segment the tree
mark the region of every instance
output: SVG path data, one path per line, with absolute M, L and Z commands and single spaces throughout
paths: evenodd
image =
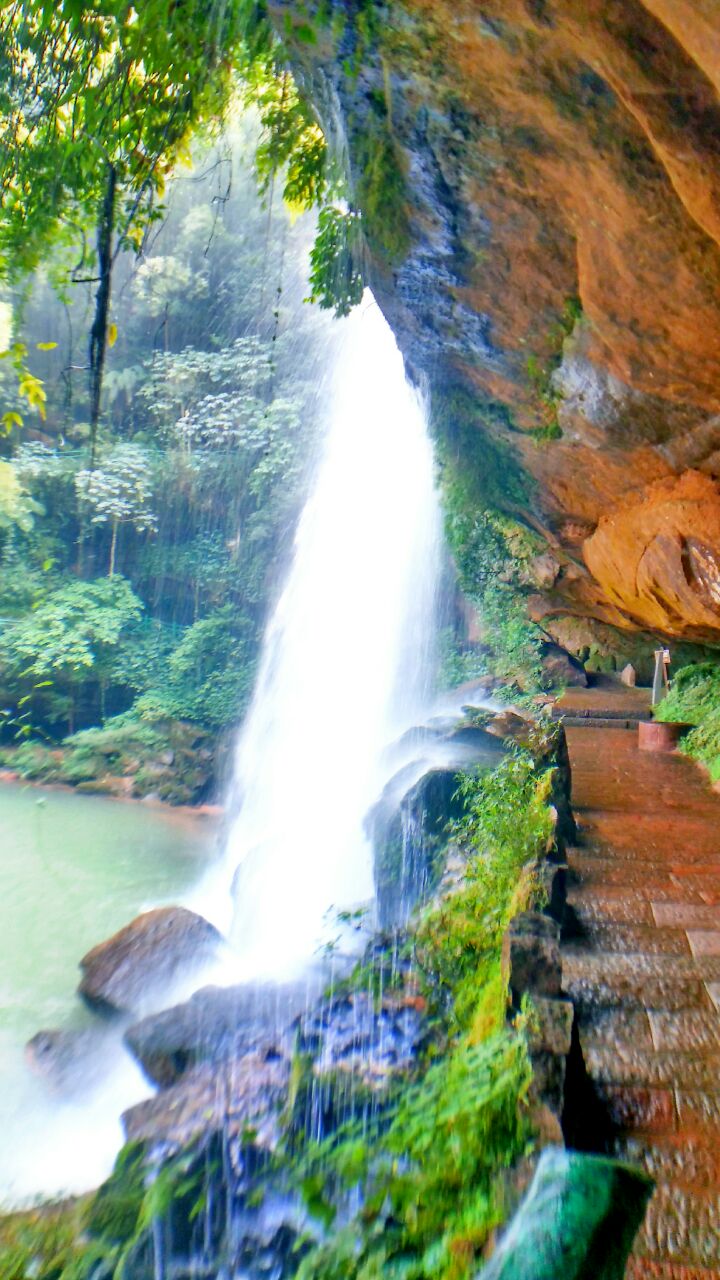
M 312 298 L 343 313 L 360 297 L 361 279 L 350 258 L 360 248 L 360 214 L 345 205 L 349 193 L 339 164 L 331 163 L 325 139 L 312 110 L 287 69 L 287 56 L 269 22 L 265 5 L 243 0 L 184 0 L 147 0 L 139 7 L 130 0 L 95 0 L 91 7 L 74 0 L 7 0 L 0 8 L 0 278 L 17 281 L 27 277 L 54 246 L 62 248 L 64 261 L 57 274 L 60 285 L 83 280 L 95 286 L 95 304 L 88 345 L 89 416 L 93 462 L 106 354 L 110 334 L 111 286 L 115 265 L 124 250 L 142 251 L 151 224 L 161 217 L 166 182 L 197 132 L 222 124 L 233 98 L 255 105 L 263 128 L 256 161 L 260 190 L 270 193 L 280 173 L 284 200 L 296 211 L 316 207 L 333 211 L 323 222 L 312 269 Z M 295 25 L 289 18 L 285 30 L 292 39 L 316 41 L 318 32 L 304 20 Z M 41 406 L 42 385 L 26 369 L 25 383 Z M 328 17 L 322 6 L 316 22 L 327 25 Z
M 49 593 L 32 611 L 5 628 L 0 637 L 0 659 L 5 666 L 37 687 L 37 680 L 68 685 L 71 693 L 69 731 L 73 731 L 75 698 L 82 683 L 89 678 L 98 683 L 102 702 L 111 668 L 126 629 L 140 618 L 144 607 L 125 579 L 116 575 L 110 578 L 87 582 L 75 581 Z
M 112 577 L 115 571 L 118 531 L 121 525 L 129 525 L 139 532 L 155 532 L 157 528 L 157 517 L 150 507 L 153 488 L 152 456 L 142 446 L 131 444 L 116 445 L 103 465 L 93 470 L 83 469 L 76 474 L 75 482 L 79 503 L 91 511 L 91 524 L 98 525 L 110 524 L 111 536 L 108 577 Z
M 220 6 L 197 0 L 178 5 L 172 0 L 148 0 L 138 9 L 128 0 L 98 0 L 90 7 L 75 2 L 59 5 L 50 0 L 11 0 L 0 9 L 0 45 L 3 55 L 0 109 L 2 215 L 0 219 L 0 273 L 15 277 L 34 268 L 51 242 L 82 246 L 79 264 L 74 253 L 68 275 L 88 277 L 96 284 L 95 309 L 89 337 L 90 420 L 94 435 L 99 416 L 102 379 L 109 325 L 112 269 L 123 248 L 141 248 L 148 226 L 155 220 L 167 178 L 193 132 L 205 122 L 222 119 L 232 90 L 234 64 L 242 59 L 248 25 L 267 42 L 266 27 L 244 0 L 232 0 Z

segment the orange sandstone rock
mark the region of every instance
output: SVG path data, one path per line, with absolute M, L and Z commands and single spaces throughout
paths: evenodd
M 602 586 L 609 600 L 642 626 L 702 641 L 720 639 L 720 484 L 697 471 L 686 471 L 682 476 L 657 481 L 634 498 L 624 499 L 612 513 L 602 517 L 594 534 L 584 544 L 584 559 L 597 582 Z

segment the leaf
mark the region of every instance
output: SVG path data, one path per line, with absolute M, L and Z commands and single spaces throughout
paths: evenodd
M 114 347 L 118 336 L 118 328 L 116 323 L 110 323 L 108 327 L 107 336 L 107 341 L 110 348 Z
M 0 420 L 3 428 L 3 434 L 8 435 L 14 426 L 21 427 L 23 424 L 23 419 L 21 415 L 13 411 L 9 411 L 4 414 Z
M 56 349 L 58 345 L 58 343 L 54 341 L 48 342 L 40 342 L 36 343 L 36 349 L 40 351 L 48 351 Z

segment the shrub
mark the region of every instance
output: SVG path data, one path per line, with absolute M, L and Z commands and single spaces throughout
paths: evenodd
M 658 720 L 686 722 L 695 726 L 681 742 L 681 749 L 707 766 L 713 781 L 720 779 L 720 665 L 712 662 L 703 662 L 690 665 L 680 669 L 674 678 L 669 693 L 656 709 L 655 715 Z

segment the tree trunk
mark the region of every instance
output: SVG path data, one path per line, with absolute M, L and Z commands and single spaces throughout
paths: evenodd
M 118 521 L 114 519 L 112 526 L 112 533 L 110 551 L 109 571 L 108 576 L 110 577 L 114 576 L 115 570 L 116 555 L 118 531 Z
M 115 204 L 117 175 L 114 165 L 109 164 L 107 170 L 106 189 L 100 210 L 97 231 L 97 240 L 99 283 L 95 299 L 95 313 L 90 333 L 89 350 L 89 392 L 90 400 L 91 470 L 95 465 L 96 443 L 107 341 L 113 258 L 112 253 L 112 242 L 115 218 Z

